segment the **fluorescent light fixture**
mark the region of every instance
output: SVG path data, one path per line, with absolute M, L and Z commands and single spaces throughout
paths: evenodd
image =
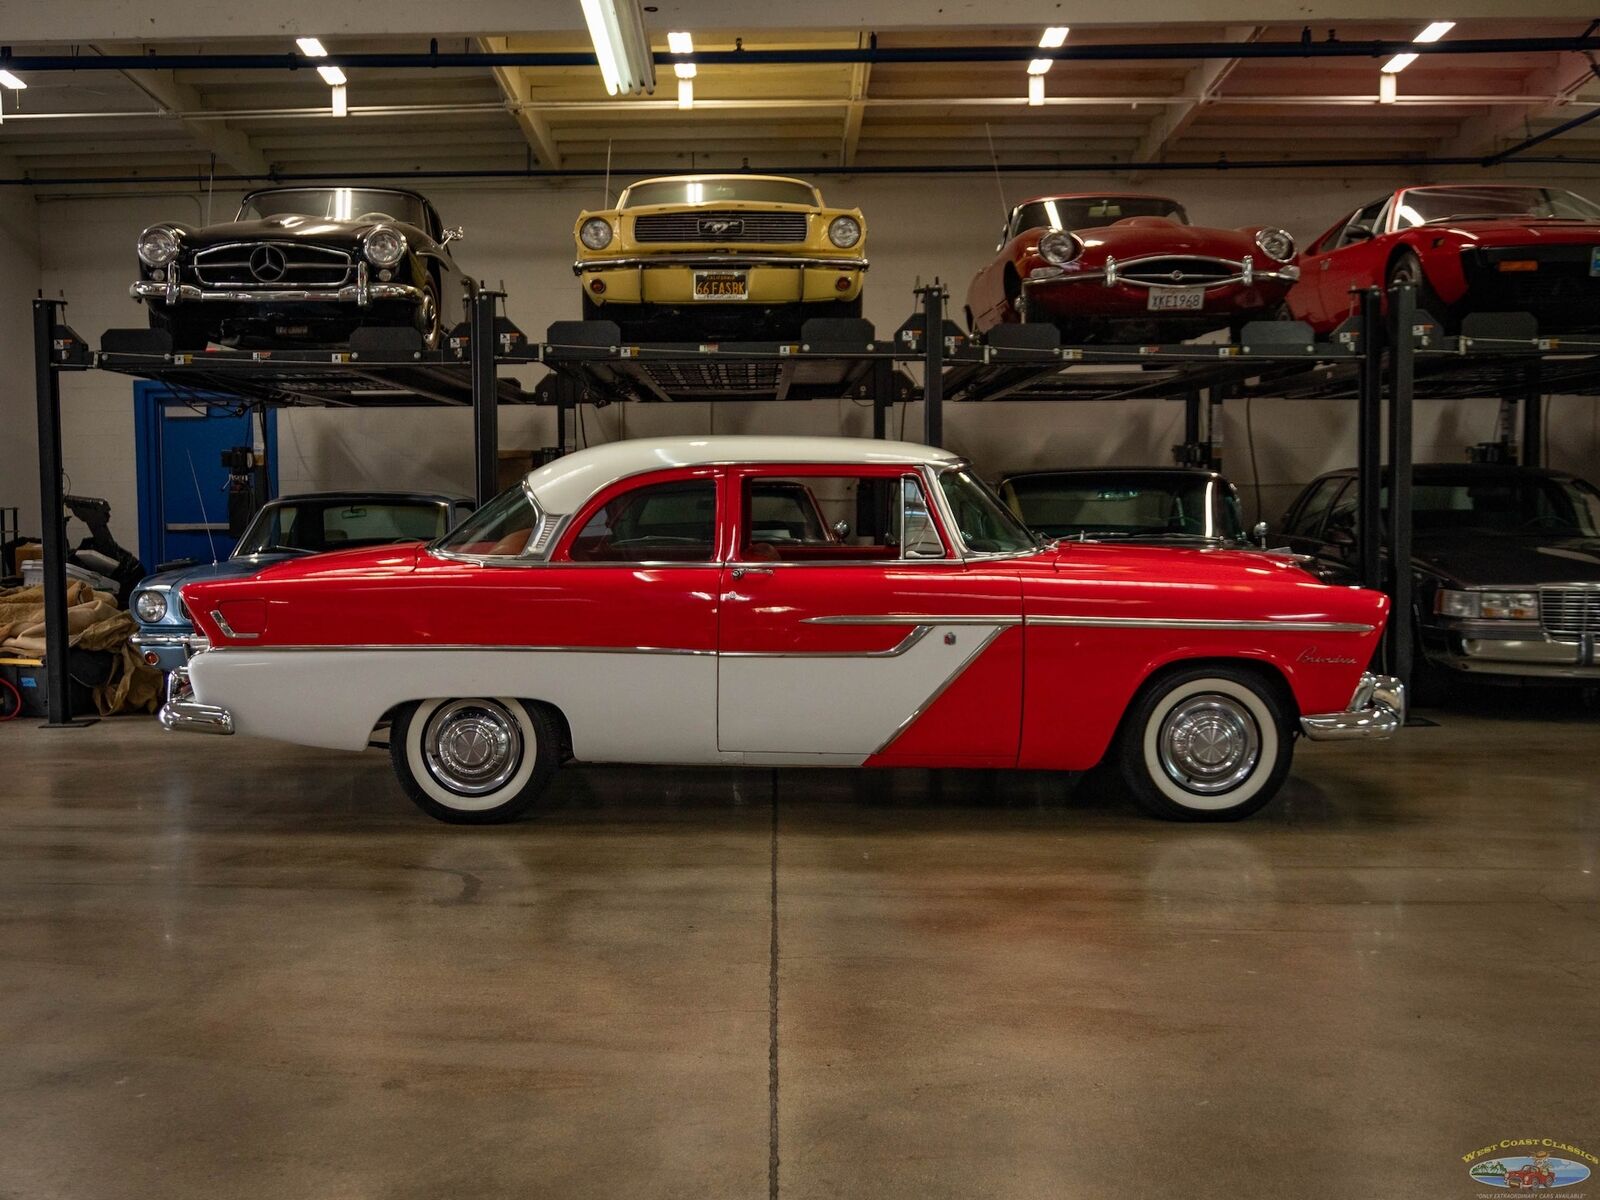
M 667 35 L 669 52 L 675 55 L 687 55 L 693 53 L 693 46 L 692 35 L 688 32 L 671 32 Z
M 1391 104 L 1396 102 L 1397 96 L 1397 75 L 1392 72 L 1385 71 L 1380 73 L 1379 86 L 1379 102 L 1383 104 Z
M 693 106 L 693 82 L 691 77 L 680 77 L 678 83 L 678 109 L 683 110 L 691 110 Z
M 327 52 L 320 40 L 314 37 L 303 37 L 296 39 L 296 43 L 302 54 L 308 57 L 325 57 Z
M 1416 43 L 1432 43 L 1438 41 L 1454 27 L 1455 21 L 1437 21 L 1430 24 L 1411 40 Z M 1396 74 L 1413 63 L 1420 56 L 1409 52 L 1395 55 L 1380 69 L 1383 73 Z
M 1069 31 L 1069 27 L 1049 27 L 1044 32 L 1038 44 L 1040 48 L 1058 48 L 1065 44 Z
M 331 109 L 333 117 L 347 117 L 348 111 L 347 86 L 342 83 L 331 87 Z
M 322 66 L 316 69 L 323 80 L 331 87 L 340 87 L 346 84 L 347 80 L 342 70 L 336 66 Z
M 1045 97 L 1044 80 L 1043 74 L 1030 74 L 1028 78 L 1028 98 L 1027 102 L 1029 106 L 1043 106 Z
M 9 71 L 0 70 L 0 85 L 12 90 L 21 90 L 26 88 L 27 84 L 20 78 Z
M 696 77 L 697 73 L 697 67 L 695 63 L 691 62 L 685 63 L 678 63 L 674 65 L 674 71 L 677 78 L 684 81 L 690 80 Z
M 653 93 L 655 89 L 655 74 L 651 46 L 645 32 L 640 0 L 581 0 L 581 5 L 607 91 L 609 95 Z
M 1031 76 L 1042 76 L 1050 70 L 1054 63 L 1054 59 L 1034 59 L 1029 62 L 1027 69 L 1027 73 Z

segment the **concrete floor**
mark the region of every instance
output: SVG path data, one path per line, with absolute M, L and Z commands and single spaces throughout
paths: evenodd
M 257 1197 L 792 1197 L 1465 1197 L 1476 1193 L 1461 1156 L 1503 1138 L 1550 1137 L 1600 1152 L 1600 909 L 1600 714 L 1569 701 L 1502 693 L 1447 712 L 1385 747 L 1302 746 L 1291 785 L 1266 814 L 1231 827 L 1163 826 L 1046 776 L 581 769 L 565 772 L 550 809 L 516 826 L 481 831 L 435 825 L 404 802 L 381 753 L 354 756 L 162 734 L 144 718 L 50 733 L 16 721 L 0 730 L 0 1196 L 29 1200 Z

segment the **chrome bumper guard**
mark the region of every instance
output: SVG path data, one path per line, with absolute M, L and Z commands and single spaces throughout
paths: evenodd
M 165 700 L 158 714 L 158 721 L 166 730 L 230 735 L 234 733 L 233 717 L 229 711 L 220 707 L 202 704 L 195 700 L 186 668 L 178 668 L 169 673 L 166 680 Z
M 573 268 L 574 275 L 600 270 L 666 268 L 743 269 L 754 267 L 804 268 L 842 270 L 867 270 L 870 263 L 864 258 L 799 256 L 788 255 L 733 253 L 721 255 L 692 252 L 670 252 L 656 255 L 629 256 L 574 261 Z
M 129 636 L 129 643 L 137 650 L 156 650 L 172 648 L 182 648 L 188 658 L 196 654 L 209 648 L 209 639 L 199 633 L 150 634 L 141 632 L 137 632 Z
M 1301 717 L 1301 730 L 1308 739 L 1323 741 L 1338 741 L 1364 738 L 1383 739 L 1390 737 L 1405 723 L 1407 708 L 1406 687 L 1397 677 L 1364 673 L 1345 712 L 1320 714 Z
M 328 302 L 351 303 L 364 307 L 379 301 L 402 300 L 420 304 L 424 295 L 423 290 L 408 284 L 370 282 L 365 262 L 358 264 L 356 283 L 332 288 L 284 288 L 234 289 L 206 287 L 180 281 L 174 268 L 166 281 L 138 280 L 130 286 L 130 295 L 136 299 L 156 299 L 170 305 L 195 302 L 272 303 Z

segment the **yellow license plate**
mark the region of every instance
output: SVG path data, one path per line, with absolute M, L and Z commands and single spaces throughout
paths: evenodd
M 716 272 L 694 272 L 693 277 L 693 295 L 696 300 L 744 300 L 748 298 L 748 275 L 741 271 L 720 271 Z

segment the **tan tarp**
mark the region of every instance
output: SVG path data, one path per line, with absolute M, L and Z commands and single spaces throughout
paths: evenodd
M 127 641 L 137 627 L 130 614 L 117 608 L 114 598 L 103 592 L 97 592 L 81 581 L 69 581 L 67 592 L 70 645 L 86 650 L 108 651 L 117 655 L 108 682 L 93 689 L 96 706 L 103 717 L 120 712 L 155 711 L 161 694 L 161 673 L 145 666 Z M 42 658 L 45 651 L 45 624 L 42 586 L 0 590 L 0 656 Z

